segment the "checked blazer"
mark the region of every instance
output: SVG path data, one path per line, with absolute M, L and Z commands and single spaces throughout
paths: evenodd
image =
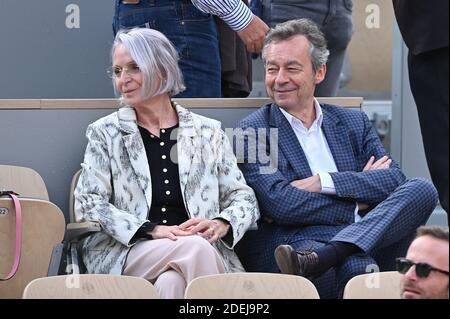
M 333 195 L 304 191 L 290 185 L 293 180 L 302 179 L 313 176 L 306 157 L 291 126 L 276 104 L 268 104 L 241 121 L 239 125 L 243 132 L 254 131 L 258 133 L 244 135 L 246 142 L 242 156 L 237 152 L 239 162 L 247 182 L 255 191 L 259 204 L 262 217 L 259 221 L 257 231 L 248 231 L 236 250 L 247 271 L 279 272 L 273 255 L 277 245 L 288 244 L 297 250 L 317 249 L 330 241 L 347 242 L 360 248 L 361 253 L 347 257 L 341 265 L 333 268 L 313 282 L 322 298 L 334 298 L 341 295 L 346 282 L 352 277 L 379 266 L 380 270 L 393 270 L 394 258 L 404 254 L 418 226 L 425 223 L 437 203 L 436 190 L 430 182 L 422 179 L 407 180 L 396 162 L 392 162 L 389 169 L 362 171 L 372 155 L 376 160 L 387 154 L 366 115 L 362 112 L 325 104 L 321 105 L 323 116 L 322 129 L 335 162 L 338 171 L 330 174 L 337 193 Z M 355 211 L 357 203 L 369 204 L 368 214 L 355 224 Z M 257 153 L 271 156 L 256 156 L 256 161 L 248 155 Z M 251 150 L 252 145 L 258 150 Z M 264 161 L 268 157 L 272 160 Z
M 401 171 L 397 163 L 392 163 L 391 168 L 386 170 L 374 170 L 362 172 L 364 166 L 372 155 L 378 159 L 387 154 L 366 115 L 362 112 L 329 105 L 321 105 L 323 113 L 323 121 L 322 128 L 339 172 L 330 174 L 335 185 L 337 195 L 333 196 L 300 190 L 290 185 L 291 180 L 307 178 L 312 175 L 307 159 L 292 129 L 276 104 L 269 104 L 242 120 L 239 125 L 242 128 L 266 129 L 267 134 L 270 128 L 278 128 L 278 161 L 275 173 L 271 174 L 260 174 L 261 163 L 248 163 L 244 157 L 241 166 L 247 181 L 256 192 L 263 214 L 273 220 L 276 224 L 284 226 L 315 225 L 344 225 L 353 223 L 355 206 L 356 202 L 363 202 L 371 205 L 375 205 L 381 202 L 405 180 L 405 176 Z

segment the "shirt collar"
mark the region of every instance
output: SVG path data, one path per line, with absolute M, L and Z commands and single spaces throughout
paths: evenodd
M 321 128 L 323 120 L 323 114 L 319 103 L 316 98 L 313 98 L 314 105 L 316 113 L 316 117 L 310 129 L 308 130 L 312 130 L 316 128 Z M 298 119 L 282 108 L 280 106 L 280 110 L 282 113 L 286 118 L 291 126 L 296 125 L 296 123 L 306 130 L 308 131 L 304 126 L 301 120 Z

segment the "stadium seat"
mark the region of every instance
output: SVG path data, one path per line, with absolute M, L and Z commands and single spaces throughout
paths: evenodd
M 24 197 L 36 198 L 45 200 L 49 200 L 48 192 L 45 184 L 41 176 L 34 170 L 30 168 L 18 166 L 4 165 L 0 165 L 0 190 L 12 190 L 20 195 Z
M 283 274 L 263 273 L 256 273 L 251 272 L 247 273 L 230 273 L 206 276 L 199 277 L 191 281 L 188 285 L 185 294 L 185 299 L 319 299 L 319 295 L 314 285 L 307 279 L 303 277 Z
M 94 274 L 87 274 L 85 275 L 71 275 L 40 278 L 34 280 L 27 285 L 23 294 L 23 299 L 159 299 L 159 296 L 154 286 L 145 279 L 137 277 Z
M 353 277 L 345 286 L 343 299 L 400 299 L 400 274 L 396 271 L 391 271 L 387 272 L 379 272 L 361 275 Z
M 11 279 L 4 281 L 0 281 L 0 299 L 5 298 L 21 298 L 23 290 L 28 283 L 33 279 L 46 276 L 53 247 L 64 238 L 65 221 L 64 216 L 60 209 L 52 203 L 44 200 L 25 198 L 20 198 L 22 210 L 22 224 L 21 257 L 17 273 Z M 3 277 L 10 271 L 13 264 L 16 248 L 15 223 L 16 221 L 15 210 L 13 202 L 11 198 L 2 197 L 0 200 L 0 273 Z

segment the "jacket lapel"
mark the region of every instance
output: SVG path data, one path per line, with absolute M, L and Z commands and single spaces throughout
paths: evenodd
M 347 131 L 338 118 L 336 117 L 323 107 L 322 109 L 323 115 L 323 119 L 322 128 L 331 152 L 333 156 L 337 168 L 339 172 L 352 171 L 356 171 L 356 165 L 354 153 L 353 153 L 350 140 Z
M 291 126 L 276 104 L 272 104 L 271 109 L 269 123 L 270 126 L 278 128 L 279 145 L 280 149 L 288 160 L 299 178 L 304 178 L 312 175 L 307 159 L 301 146 Z
M 118 110 L 119 125 L 123 134 L 122 137 L 123 142 L 128 155 L 131 166 L 137 178 L 137 182 L 145 194 L 146 201 L 149 209 L 151 206 L 152 196 L 151 177 L 146 153 L 142 139 L 137 126 L 135 109 L 129 107 L 125 107 Z
M 175 103 L 174 103 L 178 115 L 179 123 L 179 128 L 177 134 L 177 143 L 178 163 L 180 182 L 181 193 L 183 196 L 185 203 L 187 209 L 188 207 L 186 200 L 185 191 L 188 180 L 189 174 L 194 165 L 193 164 L 193 160 L 195 155 L 196 147 L 195 149 L 194 139 L 196 132 L 194 126 L 194 121 L 192 115 L 192 113 Z M 200 158 L 202 154 L 197 154 Z

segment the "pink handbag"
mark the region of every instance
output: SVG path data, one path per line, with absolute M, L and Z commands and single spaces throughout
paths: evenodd
M 22 244 L 22 214 L 21 205 L 18 196 L 18 194 L 12 191 L 8 191 L 0 190 L 0 196 L 9 196 L 13 201 L 15 208 L 16 219 L 15 222 L 15 248 L 14 259 L 13 264 L 11 270 L 5 278 L 0 275 L 0 281 L 5 281 L 11 279 L 17 273 L 20 261 Z

